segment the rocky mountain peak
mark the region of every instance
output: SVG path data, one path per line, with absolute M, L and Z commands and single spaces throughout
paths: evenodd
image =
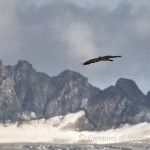
M 7 71 L 3 65 L 2 60 L 0 60 L 0 79 L 1 81 L 2 77 L 6 75 L 7 73 Z
M 147 93 L 147 97 L 150 101 L 150 91 L 148 92 Z
M 144 95 L 138 87 L 137 85 L 133 80 L 124 78 L 120 78 L 116 83 L 116 85 L 115 86 L 119 89 L 125 92 L 131 92 L 138 93 L 142 95 Z
M 138 90 L 138 88 L 136 84 L 133 80 L 124 78 L 119 78 L 121 79 L 118 79 L 115 86 L 121 89 L 128 90 Z
M 69 78 L 84 78 L 80 73 L 66 69 L 67 70 L 65 70 L 58 75 L 58 77 Z
M 138 87 L 136 83 L 132 80 L 130 79 L 120 78 L 116 83 L 116 85 L 115 85 L 124 96 L 125 96 L 133 102 L 137 104 L 137 103 L 141 104 L 145 103 L 144 98 L 145 96 L 142 92 Z
M 62 72 L 57 76 L 53 78 L 55 78 L 58 83 L 59 81 L 59 84 L 62 84 L 63 83 L 68 85 L 68 83 L 74 83 L 80 86 L 83 85 L 89 85 L 88 80 L 87 78 L 83 76 L 79 73 L 74 71 L 68 70 L 66 70 Z
M 32 68 L 32 66 L 28 61 L 24 60 L 19 60 L 17 64 L 16 65 L 17 68 L 28 69 Z
M 0 62 L 0 66 L 4 65 L 3 64 L 1 59 Z

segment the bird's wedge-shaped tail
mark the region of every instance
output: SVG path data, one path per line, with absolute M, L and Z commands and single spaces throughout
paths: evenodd
M 91 59 L 83 63 L 83 65 L 89 65 L 89 64 L 101 61 L 113 61 L 113 58 L 119 58 L 123 56 L 118 55 L 120 56 L 115 56 L 107 55 L 105 56 L 100 56 L 96 58 Z

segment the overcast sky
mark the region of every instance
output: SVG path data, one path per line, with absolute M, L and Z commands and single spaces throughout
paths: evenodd
M 15 65 L 18 61 L 23 59 L 29 61 L 37 71 L 45 72 L 51 76 L 57 75 L 65 69 L 69 69 L 73 71 L 79 72 L 84 76 L 88 78 L 90 83 L 102 89 L 114 84 L 121 77 L 128 78 L 134 80 L 143 92 L 146 93 L 150 90 L 150 33 L 150 0 L 0 0 L 0 57 L 5 65 Z M 107 54 L 116 55 L 121 55 L 124 57 L 116 59 L 114 62 L 103 62 L 97 63 L 87 66 L 82 66 L 81 63 L 91 58 Z

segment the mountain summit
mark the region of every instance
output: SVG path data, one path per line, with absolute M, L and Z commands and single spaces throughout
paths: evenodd
M 121 78 L 117 81 L 115 86 L 111 86 L 103 90 L 100 89 L 93 86 L 89 83 L 87 78 L 76 72 L 68 70 L 64 71 L 57 76 L 53 77 L 50 77 L 44 73 L 38 72 L 33 68 L 31 64 L 24 60 L 20 60 L 16 65 L 12 66 L 4 66 L 0 60 L 0 122 L 6 122 L 22 120 L 29 120 L 41 118 L 45 118 L 47 119 L 54 116 L 63 115 L 74 112 L 77 112 L 81 110 L 84 110 L 87 118 L 94 128 L 94 130 L 105 130 L 113 127 L 117 127 L 125 123 L 134 124 L 145 121 L 150 122 L 150 113 L 149 109 L 150 105 L 150 94 L 144 95 L 138 87 L 135 82 L 129 79 Z

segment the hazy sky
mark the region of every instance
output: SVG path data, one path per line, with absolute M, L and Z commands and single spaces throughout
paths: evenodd
M 68 69 L 79 72 L 83 75 L 88 78 L 90 83 L 103 89 L 110 85 L 114 85 L 118 78 L 123 77 L 133 79 L 144 93 L 150 90 L 150 66 L 149 68 L 150 60 L 150 0 L 0 0 L 0 57 L 5 65 L 15 65 L 20 59 L 24 59 L 30 62 L 37 71 L 45 72 L 51 76 L 57 75 L 63 70 Z M 87 66 L 82 66 L 81 63 L 91 58 L 107 54 L 118 55 L 122 55 L 124 58 L 119 58 L 112 62 L 103 62 L 97 63 Z

